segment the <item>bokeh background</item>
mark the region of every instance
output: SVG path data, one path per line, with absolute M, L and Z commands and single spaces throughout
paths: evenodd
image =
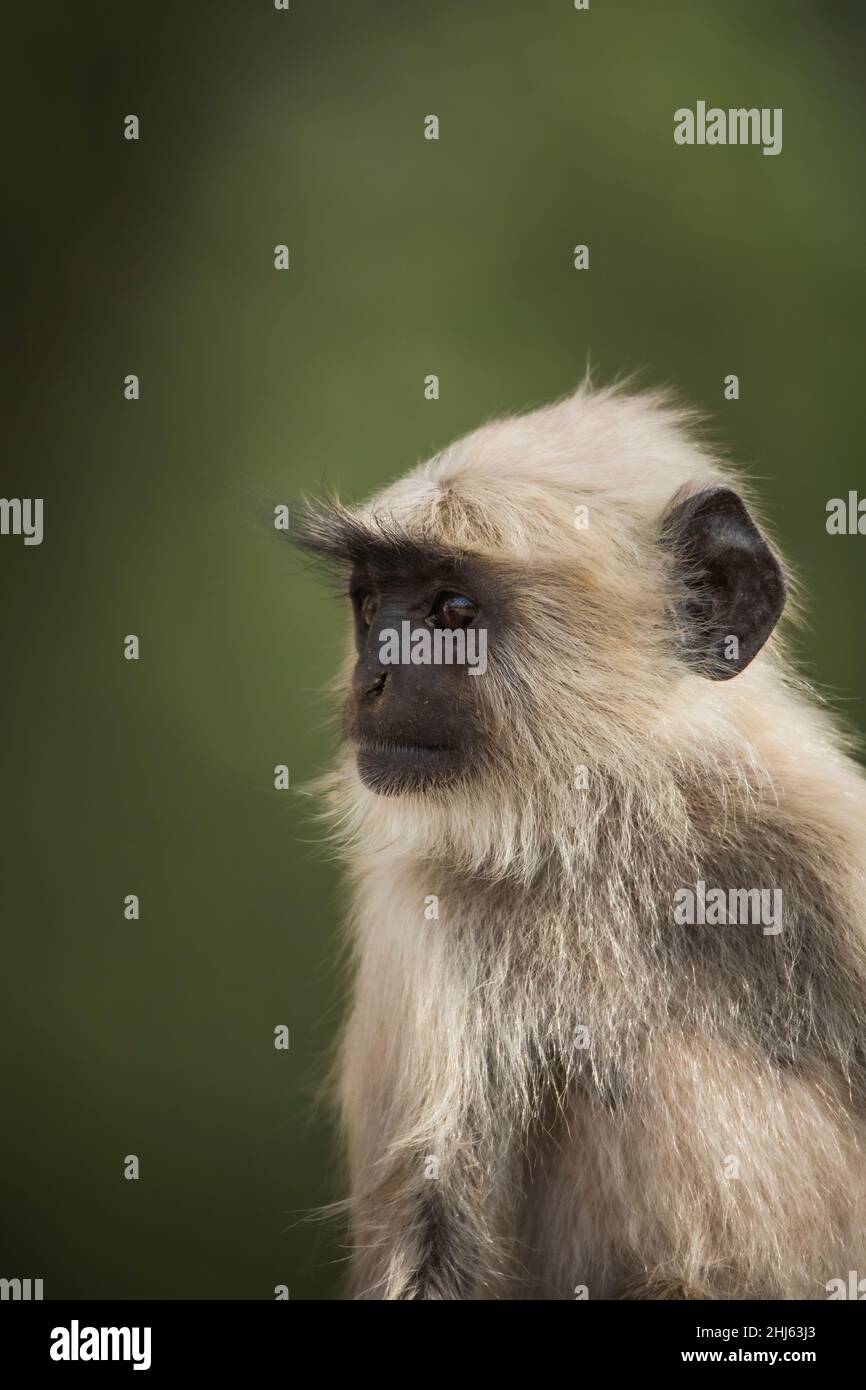
M 300 787 L 327 762 L 335 743 L 323 690 L 343 648 L 341 604 L 268 525 L 268 507 L 329 486 L 358 498 L 489 415 L 538 404 L 575 386 L 590 358 L 601 381 L 638 368 L 707 410 L 720 443 L 751 472 L 810 601 L 800 661 L 856 729 L 866 728 L 865 539 L 825 534 L 826 500 L 866 485 L 863 457 L 865 9 L 852 0 L 593 1 L 585 13 L 566 0 L 293 0 L 287 13 L 265 0 L 98 3 L 15 5 L 6 23 L 3 142 L 6 338 L 2 494 L 45 497 L 44 545 L 0 537 L 2 688 L 3 1141 L 0 1145 L 0 1276 L 44 1277 L 46 1297 L 270 1298 L 280 1282 L 298 1299 L 338 1295 L 343 1231 L 308 1214 L 342 1193 L 332 1117 L 316 1099 L 342 1011 L 341 881 Z M 676 148 L 672 112 L 697 102 L 784 108 L 784 151 L 769 159 L 756 148 Z M 590 271 L 573 270 L 572 247 L 590 244 Z M 141 921 L 124 921 L 125 894 L 141 895 Z M 289 765 L 293 791 L 273 790 L 276 763 Z M 274 271 L 274 244 L 290 246 L 291 270 Z M 124 401 L 123 378 L 141 376 L 141 401 Z M 723 400 L 723 377 L 740 375 L 741 400 Z M 141 140 L 123 140 L 123 117 L 140 116 Z M 425 115 L 441 118 L 439 143 L 423 140 Z M 126 633 L 142 642 L 139 663 L 121 656 Z M 424 400 L 426 374 L 440 375 L 441 400 Z M 290 1051 L 274 1051 L 273 1028 L 290 1027 Z M 128 1153 L 140 1156 L 140 1180 L 122 1178 Z

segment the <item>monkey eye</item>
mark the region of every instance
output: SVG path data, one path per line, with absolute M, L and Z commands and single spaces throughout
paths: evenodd
M 358 603 L 361 621 L 365 627 L 369 627 L 375 615 L 378 604 L 378 598 L 372 593 L 367 593 L 359 596 Z
M 467 596 L 458 594 L 440 594 L 435 601 L 432 612 L 428 620 L 429 625 L 455 629 L 467 627 L 478 614 L 479 606 L 475 601 Z

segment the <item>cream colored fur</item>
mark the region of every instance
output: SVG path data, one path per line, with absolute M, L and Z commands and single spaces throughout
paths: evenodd
M 746 671 L 729 681 L 711 682 L 683 666 L 672 643 L 674 579 L 658 530 L 673 500 L 716 483 L 744 484 L 695 441 L 687 415 L 657 396 L 587 388 L 549 408 L 484 426 L 385 491 L 358 514 L 479 555 L 499 574 L 510 604 L 510 636 L 490 651 L 488 674 L 472 682 L 496 750 L 462 785 L 431 795 L 377 796 L 360 783 L 350 749 L 328 781 L 329 803 L 354 883 L 355 1001 L 342 1045 L 340 1090 L 350 1166 L 354 1294 L 392 1298 L 570 1298 L 583 1285 L 591 1297 L 826 1297 L 826 1281 L 866 1267 L 866 952 L 864 780 L 827 715 L 787 667 L 776 634 Z M 682 927 L 672 921 L 675 888 L 697 882 L 784 890 L 784 930 L 775 937 L 754 926 Z M 575 529 L 575 506 L 589 506 L 589 528 Z

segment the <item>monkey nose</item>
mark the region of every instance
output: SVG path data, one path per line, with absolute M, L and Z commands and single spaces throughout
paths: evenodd
M 375 678 L 375 679 L 363 688 L 360 693 L 362 699 L 370 700 L 378 698 L 383 692 L 390 677 L 390 673 L 386 671 L 382 671 Z

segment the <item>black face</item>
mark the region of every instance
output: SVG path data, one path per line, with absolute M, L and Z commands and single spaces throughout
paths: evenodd
M 373 792 L 388 794 L 445 789 L 467 774 L 481 750 L 475 686 L 485 675 L 471 676 L 472 664 L 448 664 L 423 658 L 453 647 L 458 653 L 463 642 L 478 665 L 478 651 L 487 638 L 487 616 L 481 584 L 469 574 L 439 567 L 427 573 L 401 574 L 365 565 L 355 567 L 350 584 L 358 656 L 346 712 L 346 735 L 357 747 L 357 766 L 362 780 Z

